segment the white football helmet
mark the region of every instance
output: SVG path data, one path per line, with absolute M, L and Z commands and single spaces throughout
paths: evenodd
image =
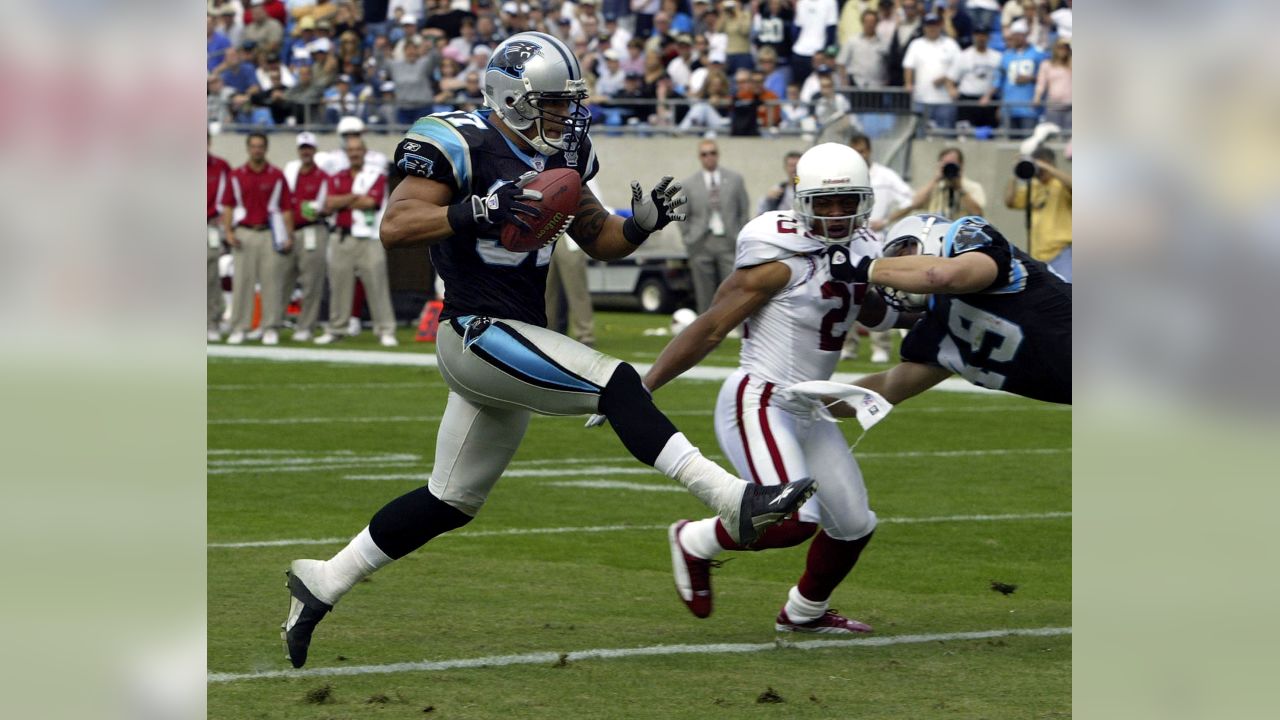
M 811 148 L 802 155 L 796 166 L 794 213 L 812 236 L 828 244 L 845 244 L 853 237 L 855 228 L 866 226 L 874 201 L 867 163 L 863 157 L 847 145 L 836 143 L 824 143 Z
M 887 240 L 883 252 L 883 257 L 895 257 L 915 255 L 941 256 L 944 240 L 954 222 L 943 216 L 934 214 L 918 214 L 904 217 L 888 229 L 885 236 Z M 903 312 L 919 312 L 927 306 L 928 294 L 914 293 L 881 286 L 878 290 L 888 306 Z
M 562 41 L 541 32 L 522 32 L 512 36 L 497 46 L 491 56 L 484 74 L 483 95 L 486 103 L 505 124 L 525 136 L 539 153 L 550 155 L 560 151 L 574 152 L 586 136 L 592 116 L 582 103 L 589 95 L 579 61 Z M 552 112 L 541 106 L 550 102 L 568 102 L 566 114 Z M 523 132 L 531 127 L 537 130 L 531 138 Z M 548 129 L 554 136 L 547 137 Z

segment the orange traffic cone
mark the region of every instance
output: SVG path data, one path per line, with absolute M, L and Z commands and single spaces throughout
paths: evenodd
M 433 299 L 428 301 L 425 305 L 420 316 L 417 332 L 415 336 L 415 342 L 435 342 L 437 337 L 439 321 L 443 306 L 442 301 Z

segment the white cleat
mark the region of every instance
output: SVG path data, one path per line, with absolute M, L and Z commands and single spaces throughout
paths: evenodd
M 312 339 L 312 333 L 307 330 L 298 330 L 293 333 L 291 340 L 294 342 L 310 342 Z
M 279 344 L 279 334 L 275 329 L 265 331 L 262 338 L 262 345 L 275 346 Z
M 221 334 L 216 330 L 207 330 L 207 342 L 214 343 L 221 342 L 222 338 Z
M 252 341 L 256 341 L 261 340 L 264 335 L 264 330 L 260 327 L 248 332 L 246 336 L 245 336 L 247 340 Z
M 380 336 L 379 341 L 383 347 L 397 347 L 399 344 L 394 334 L 387 333 Z
M 245 333 L 241 331 L 233 331 L 228 337 L 226 343 L 229 345 L 241 345 L 245 340 Z
M 313 340 L 314 344 L 321 345 L 325 345 L 332 344 L 340 340 L 342 336 L 333 334 L 328 332 L 326 332 Z
M 347 334 L 352 337 L 358 336 L 362 329 L 361 319 L 357 317 L 352 317 L 348 323 Z

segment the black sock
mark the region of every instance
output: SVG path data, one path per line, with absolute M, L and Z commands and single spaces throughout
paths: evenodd
M 370 536 L 379 549 L 393 559 L 398 559 L 417 549 L 436 536 L 468 524 L 472 517 L 440 500 L 430 493 L 427 486 L 423 486 L 389 502 L 375 514 L 369 524 Z
M 617 368 L 602 392 L 599 403 L 599 412 L 605 415 L 628 451 L 642 463 L 653 466 L 669 439 L 679 431 L 672 422 L 657 408 L 648 392 L 643 387 L 640 376 L 631 364 L 623 363 Z

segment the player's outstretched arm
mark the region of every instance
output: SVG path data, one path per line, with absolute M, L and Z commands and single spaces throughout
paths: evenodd
M 925 293 L 962 294 L 978 292 L 991 286 L 998 273 L 998 267 L 995 260 L 981 252 L 970 252 L 954 257 L 941 257 L 922 255 L 882 258 L 865 263 L 862 267 L 868 282 L 914 293 Z
M 888 370 L 861 377 L 852 384 L 877 392 L 892 404 L 896 405 L 931 388 L 953 374 L 949 371 L 938 366 L 912 362 L 902 362 Z M 841 403 L 832 409 L 833 414 L 840 416 L 853 417 L 853 409 Z
M 638 182 L 632 182 L 632 217 L 625 219 L 609 214 L 590 190 L 584 185 L 575 220 L 568 232 L 584 251 L 593 258 L 604 260 L 618 259 L 631 254 L 652 234 L 674 221 L 682 221 L 687 217 L 683 206 L 687 201 L 680 184 L 668 176 L 664 178 L 646 195 Z
M 710 307 L 666 346 L 644 379 L 645 386 L 654 391 L 694 366 L 719 345 L 728 334 L 787 285 L 791 277 L 790 267 L 780 262 L 770 262 L 755 267 L 738 269 L 728 277 L 718 289 Z
M 390 248 L 434 243 L 449 237 L 455 233 L 448 220 L 448 208 L 452 195 L 451 189 L 443 183 L 421 177 L 407 176 L 399 183 L 389 199 L 380 227 L 380 237 L 384 246 Z

